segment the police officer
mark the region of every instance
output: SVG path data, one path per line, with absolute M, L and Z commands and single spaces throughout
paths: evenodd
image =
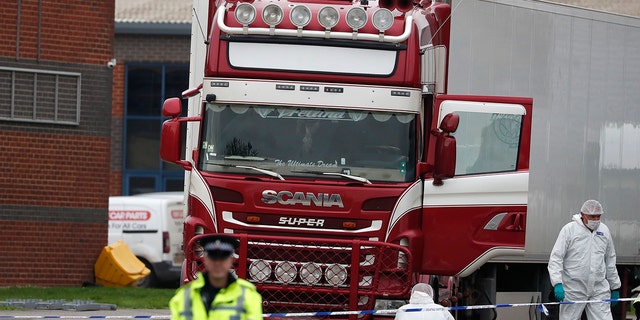
M 172 320 L 203 320 L 207 319 L 224 320 L 262 320 L 262 297 L 257 291 L 254 285 L 247 281 L 236 277 L 232 270 L 234 258 L 233 254 L 239 243 L 236 238 L 226 235 L 216 235 L 208 238 L 204 246 L 205 254 L 204 264 L 206 271 L 198 274 L 196 279 L 178 289 L 175 295 L 169 302 Z
M 636 320 L 640 320 L 640 295 L 638 298 L 634 300 L 633 305 L 635 309 L 635 312 Z

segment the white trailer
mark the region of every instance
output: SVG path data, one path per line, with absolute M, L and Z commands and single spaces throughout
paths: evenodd
M 523 0 L 453 0 L 448 71 L 448 93 L 518 96 L 532 97 L 534 102 L 525 256 L 503 257 L 485 266 L 471 278 L 484 286 L 491 302 L 532 302 L 539 298 L 545 301 L 550 285 L 546 271 L 546 263 L 560 228 L 577 212 L 584 201 L 591 198 L 600 200 L 605 209 L 604 222 L 609 226 L 614 238 L 620 275 L 623 281 L 622 296 L 628 296 L 640 279 L 640 134 L 640 19 L 541 1 Z M 529 319 L 530 310 L 520 309 L 517 319 Z M 504 310 L 499 318 L 514 319 L 513 310 Z M 523 301 L 513 301 L 519 295 Z M 486 311 L 484 318 L 491 317 Z

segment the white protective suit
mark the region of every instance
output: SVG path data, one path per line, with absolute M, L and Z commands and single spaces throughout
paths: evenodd
M 606 225 L 602 223 L 592 232 L 583 224 L 580 214 L 575 214 L 572 221 L 562 228 L 560 232 L 550 255 L 548 270 L 552 286 L 562 283 L 565 293 L 565 301 L 577 301 L 611 299 L 611 290 L 618 290 L 622 285 L 616 269 L 616 254 L 610 231 Z M 587 304 L 581 303 L 579 304 L 567 304 L 560 305 L 560 320 L 578 320 L 585 308 L 589 320 L 596 320 L 612 319 L 610 303 L 593 303 Z
M 435 303 L 432 297 L 433 291 L 431 287 L 427 284 L 419 283 L 414 286 L 409 303 L 399 308 L 395 316 L 395 320 L 454 320 L 454 318 L 449 311 L 442 306 Z M 440 310 L 420 311 L 416 311 L 419 309 L 438 309 Z M 410 310 L 408 311 L 402 311 L 404 310 Z

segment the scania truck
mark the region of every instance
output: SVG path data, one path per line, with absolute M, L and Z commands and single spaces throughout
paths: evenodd
M 428 280 L 437 290 L 439 302 L 464 305 L 494 303 L 506 296 L 541 300 L 549 285 L 544 277 L 548 253 L 560 227 L 587 197 L 599 198 L 615 217 L 631 217 L 630 206 L 638 197 L 624 199 L 625 207 L 616 206 L 617 195 L 609 201 L 602 190 L 623 189 L 629 194 L 640 189 L 630 176 L 637 173 L 640 155 L 631 153 L 631 162 L 621 160 L 635 149 L 622 138 L 635 135 L 634 126 L 603 125 L 597 133 L 588 127 L 613 115 L 599 110 L 607 100 L 600 88 L 617 89 L 628 103 L 635 85 L 621 81 L 638 79 L 638 65 L 614 49 L 626 76 L 585 65 L 607 60 L 607 51 L 590 54 L 581 52 L 599 47 L 577 30 L 606 27 L 602 36 L 621 31 L 637 38 L 637 20 L 544 2 L 490 0 L 439 2 L 426 0 L 210 1 L 194 0 L 190 84 L 181 97 L 188 100 L 186 117 L 180 96 L 164 102 L 161 159 L 185 167 L 185 201 L 183 281 L 191 281 L 202 268 L 202 246 L 210 234 L 229 233 L 241 240 L 235 267 L 239 276 L 254 282 L 263 296 L 265 312 L 331 311 L 392 309 L 404 304 L 414 283 Z M 624 263 L 632 267 L 639 262 L 623 244 L 630 239 L 637 248 L 639 236 L 614 233 Z M 487 319 L 495 315 L 495 310 L 455 312 L 458 319 Z M 624 167 L 630 175 L 624 184 L 602 183 Z M 629 115 L 629 121 L 640 118 L 629 103 L 615 105 Z M 590 150 L 598 141 L 620 155 Z M 537 161 L 538 177 L 530 179 L 530 159 Z M 591 89 L 581 99 L 566 92 Z M 583 73 L 566 74 L 565 69 L 574 67 Z M 563 36 L 578 48 L 563 44 Z M 623 42 L 615 42 L 615 48 L 626 48 Z M 538 99 L 544 103 L 538 117 Z M 586 55 L 600 59 L 582 61 Z

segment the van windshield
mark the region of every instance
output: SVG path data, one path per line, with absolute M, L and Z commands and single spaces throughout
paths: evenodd
M 319 109 L 279 106 L 257 105 L 235 105 L 208 103 L 204 111 L 199 167 L 202 171 L 232 173 L 248 175 L 259 174 L 256 170 L 247 170 L 247 166 L 270 171 L 284 177 L 317 177 L 321 174 L 325 179 L 343 179 L 345 176 L 329 175 L 325 173 L 337 173 L 365 178 L 371 181 L 388 182 L 406 182 L 415 180 L 416 146 L 416 114 L 335 109 Z

